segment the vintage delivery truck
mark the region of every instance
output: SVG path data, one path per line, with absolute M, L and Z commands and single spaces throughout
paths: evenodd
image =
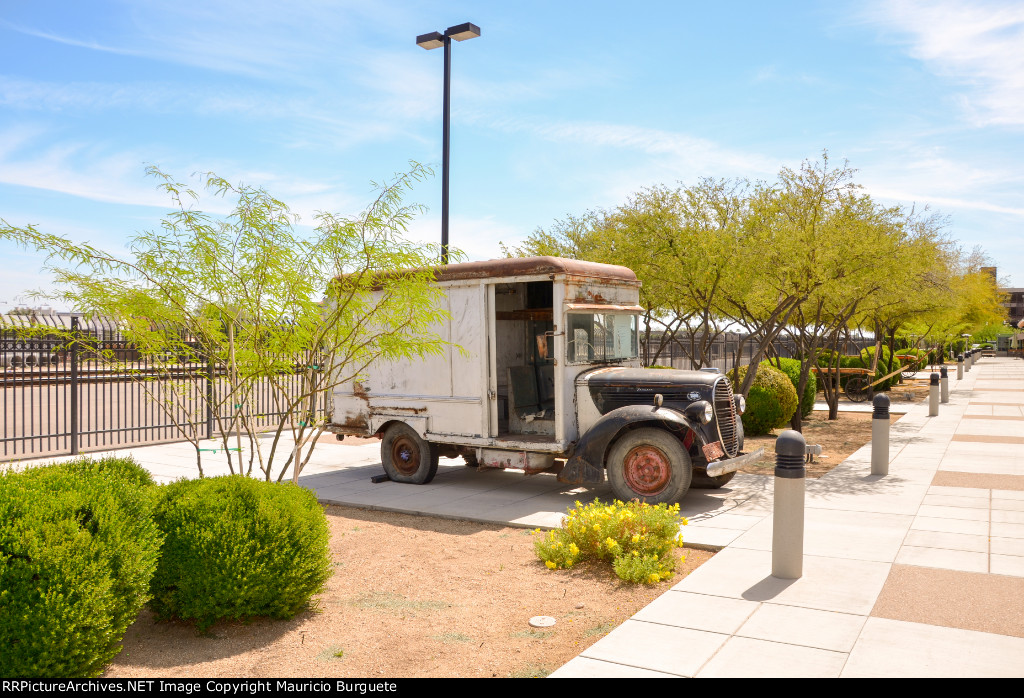
M 530 474 L 553 469 L 561 481 L 583 486 L 608 481 L 616 498 L 657 503 L 678 500 L 692 487 L 721 487 L 745 463 L 760 457 L 761 451 L 743 456 L 742 396 L 734 396 L 728 378 L 716 372 L 642 368 L 639 353 L 639 280 L 625 267 L 550 257 L 531 257 L 453 264 L 438 268 L 434 275 L 450 318 L 437 331 L 453 346 L 442 356 L 372 364 L 361 379 L 342 384 L 332 393 L 328 430 L 337 434 L 380 437 L 384 470 L 393 481 L 422 484 L 432 481 L 441 457 L 461 457 L 472 467 L 521 469 Z

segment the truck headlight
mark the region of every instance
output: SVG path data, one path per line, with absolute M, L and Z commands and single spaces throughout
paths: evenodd
M 685 414 L 690 418 L 705 424 L 709 423 L 714 418 L 714 409 L 711 403 L 702 400 L 690 404 L 685 410 Z
M 735 395 L 734 398 L 734 402 L 737 415 L 741 415 L 745 412 L 746 404 L 745 399 L 743 395 Z

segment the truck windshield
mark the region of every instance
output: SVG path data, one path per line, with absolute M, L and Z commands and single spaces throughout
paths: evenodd
M 569 313 L 568 318 L 567 345 L 568 363 L 587 363 L 630 359 L 638 357 L 638 320 L 636 315 L 622 314 Z

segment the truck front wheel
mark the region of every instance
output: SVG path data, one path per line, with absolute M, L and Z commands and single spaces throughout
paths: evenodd
M 394 423 L 385 431 L 381 445 L 382 464 L 388 476 L 392 481 L 413 484 L 428 484 L 434 477 L 437 470 L 439 457 L 436 449 L 420 437 L 415 430 L 403 423 Z
M 690 457 L 683 445 L 674 436 L 660 429 L 652 428 L 641 428 L 629 432 L 616 441 L 610 452 L 607 463 L 608 479 L 615 497 L 624 501 L 635 499 L 651 504 L 674 502 L 682 498 L 689 489 L 692 475 Z

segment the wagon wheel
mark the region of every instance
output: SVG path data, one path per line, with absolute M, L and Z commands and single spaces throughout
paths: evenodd
M 862 402 L 870 398 L 873 391 L 871 390 L 866 377 L 858 376 L 853 376 L 846 382 L 845 392 L 848 398 L 854 402 Z

